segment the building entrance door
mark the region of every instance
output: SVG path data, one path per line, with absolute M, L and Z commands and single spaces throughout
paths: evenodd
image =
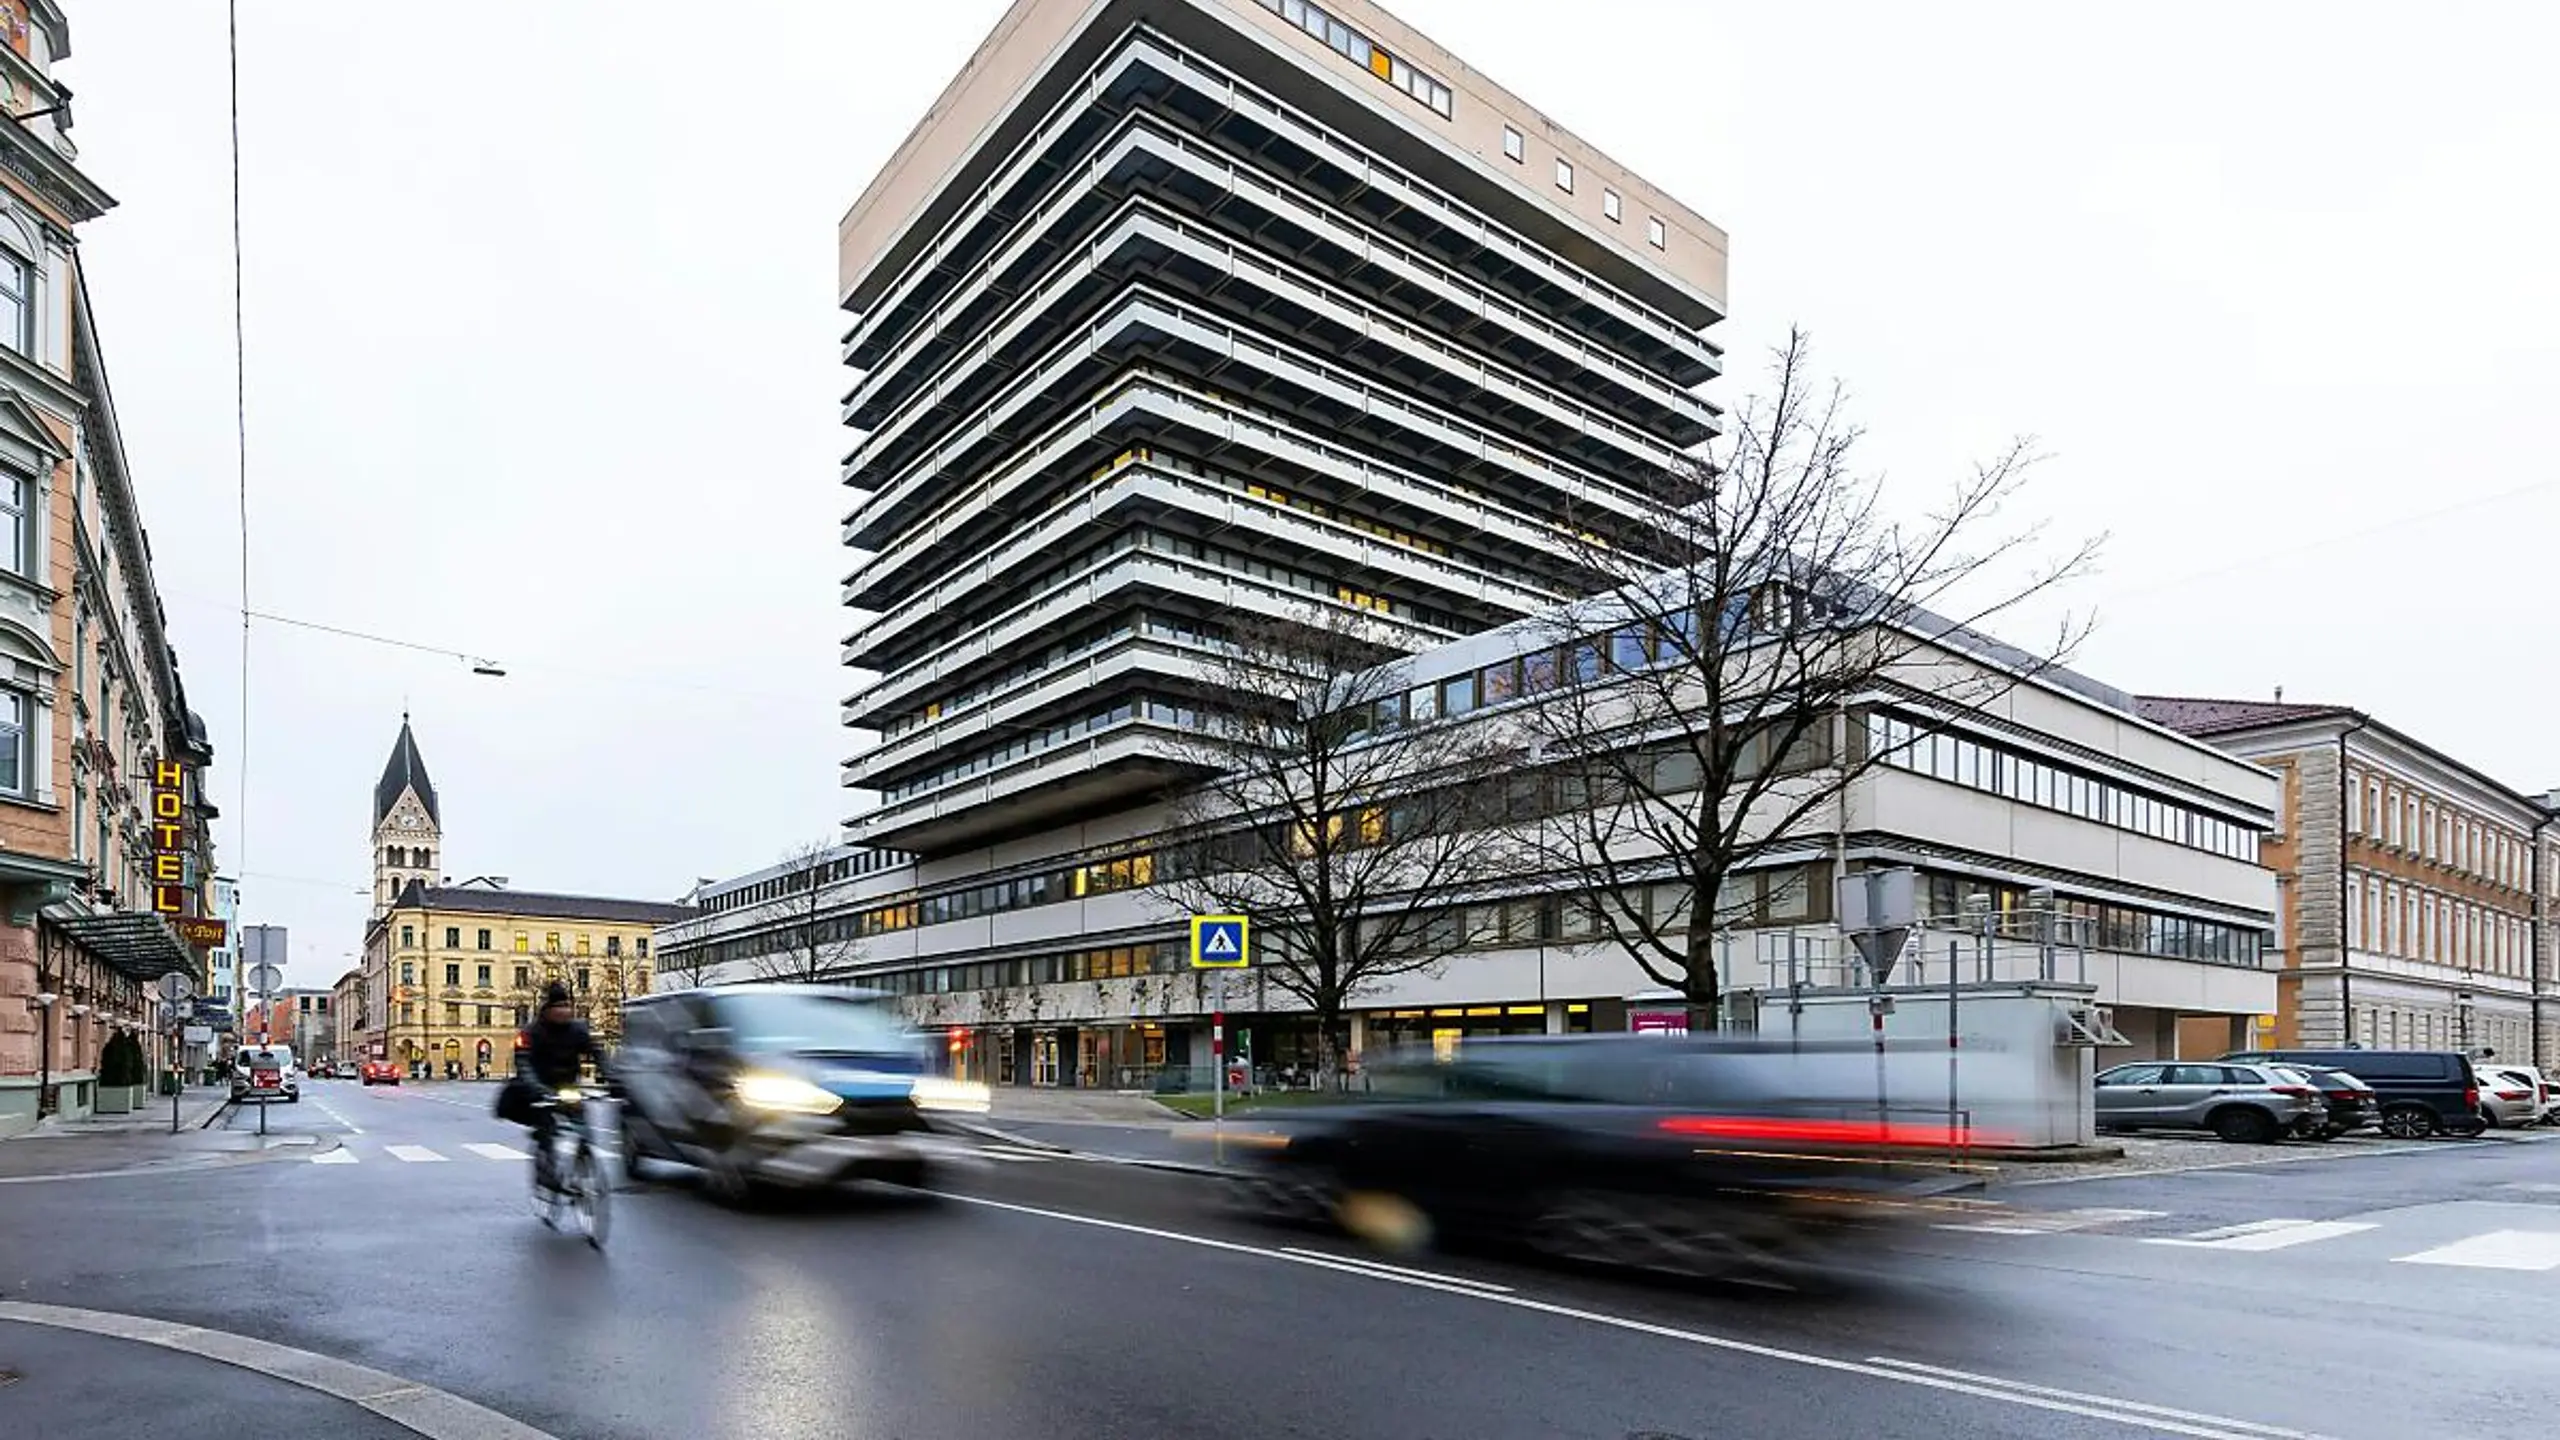
M 1058 1035 L 1053 1031 L 1041 1031 L 1033 1036 L 1033 1058 L 1032 1083 L 1035 1087 L 1054 1088 L 1058 1084 L 1059 1052 Z

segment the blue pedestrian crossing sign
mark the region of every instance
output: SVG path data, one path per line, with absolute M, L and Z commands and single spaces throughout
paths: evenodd
M 1195 968 L 1240 968 L 1248 965 L 1249 943 L 1249 925 L 1247 917 L 1240 915 L 1196 915 L 1191 918 L 1191 965 Z

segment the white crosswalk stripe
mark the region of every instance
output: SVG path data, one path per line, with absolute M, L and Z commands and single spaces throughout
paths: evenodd
M 394 1157 L 405 1162 L 420 1163 L 442 1163 L 448 1158 L 424 1145 L 387 1145 L 387 1152 Z
M 313 1163 L 341 1165 L 359 1163 L 359 1157 L 352 1151 L 342 1148 L 311 1156 Z
M 2227 1251 L 2260 1252 L 2276 1250 L 2352 1235 L 2377 1228 L 2374 1224 L 2355 1222 L 2320 1222 L 2291 1219 L 2274 1219 L 2212 1229 L 2183 1237 L 2151 1237 L 2144 1243 Z
M 463 1148 L 477 1155 L 496 1160 L 516 1160 L 526 1158 L 529 1153 L 507 1145 L 491 1143 L 467 1143 Z
M 2167 1212 L 2133 1209 L 2085 1208 L 2068 1211 L 2007 1211 L 1995 1220 L 1943 1223 L 1935 1228 L 1960 1232 L 2015 1235 L 2061 1233 L 2135 1221 L 2163 1218 Z
M 2560 1232 L 2501 1230 L 2480 1234 L 2414 1254 L 2393 1257 L 2399 1263 L 2519 1271 L 2548 1271 L 2560 1267 Z

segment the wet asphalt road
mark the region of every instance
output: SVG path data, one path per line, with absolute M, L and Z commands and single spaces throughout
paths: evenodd
M 0 1298 L 148 1315 L 276 1340 L 444 1388 L 559 1436 L 1139 1437 L 1867 1437 L 2370 1436 L 2545 1436 L 2560 1393 L 2546 1338 L 2560 1331 L 2560 1268 L 2520 1268 L 2560 1241 L 2560 1144 L 2508 1140 L 2386 1156 L 2014 1189 L 1993 1230 L 1918 1230 L 1883 1288 L 1830 1301 L 1654 1284 L 1473 1256 L 1372 1257 L 1345 1240 L 1230 1222 L 1180 1173 L 992 1148 L 925 1199 L 889 1193 L 734 1211 L 710 1203 L 679 1176 L 620 1194 L 609 1254 L 547 1232 L 530 1217 L 518 1133 L 487 1115 L 488 1087 L 318 1084 L 268 1116 L 274 1135 L 315 1138 L 272 1161 L 185 1172 L 0 1187 Z M 116 1403 L 64 1384 L 79 1363 L 27 1328 L 0 1323 L 0 1363 L 28 1377 L 0 1387 L 0 1434 L 102 1434 Z M 198 1390 L 209 1405 L 239 1403 L 242 1372 L 180 1356 L 135 1410 Z M 378 1433 L 296 1400 L 268 1409 L 263 1438 Z

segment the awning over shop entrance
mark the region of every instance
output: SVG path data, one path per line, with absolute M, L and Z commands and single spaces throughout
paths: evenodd
M 51 922 L 81 948 L 105 961 L 112 969 L 139 980 L 150 981 L 176 971 L 201 980 L 194 954 L 164 917 L 153 912 L 118 912 L 56 919 Z

